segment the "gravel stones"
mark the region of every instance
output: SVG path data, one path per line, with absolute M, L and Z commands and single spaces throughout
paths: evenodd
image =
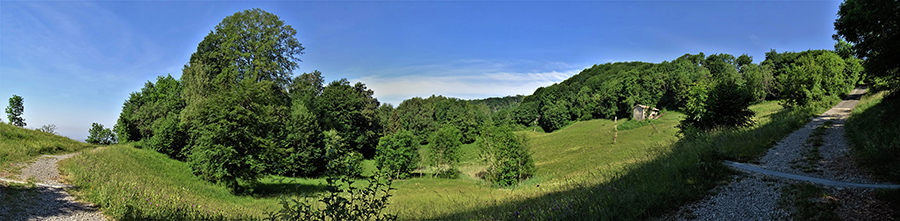
M 850 99 L 842 101 L 832 109 L 813 119 L 803 127 L 784 138 L 768 151 L 766 155 L 760 159 L 758 167 L 771 170 L 819 178 L 856 183 L 876 183 L 854 165 L 849 155 L 849 146 L 844 134 L 844 123 L 859 100 Z M 784 179 L 769 178 L 752 173 L 744 175 L 737 175 L 731 183 L 713 189 L 715 193 L 702 200 L 682 207 L 674 217 L 662 217 L 667 220 L 771 220 L 790 219 L 788 212 L 776 205 L 781 195 L 781 188 L 795 181 Z M 882 203 L 862 203 L 872 201 L 871 190 L 833 187 L 824 187 L 839 198 L 845 198 L 840 207 L 839 216 L 846 219 L 890 217 L 884 214 L 860 214 L 857 206 L 876 207 L 886 205 Z M 807 140 L 816 128 L 827 121 L 832 121 L 832 127 L 826 130 L 823 145 L 817 148 L 823 159 L 815 163 L 819 173 L 805 173 L 799 169 L 791 167 L 791 162 L 803 158 L 802 154 L 812 147 L 807 144 Z M 857 87 L 849 97 L 858 99 L 866 90 Z
M 39 186 L 31 190 L 7 191 L 0 187 L 0 197 L 3 194 L 9 194 L 5 199 L 13 198 L 19 202 L 15 204 L 4 206 L 4 204 L 0 204 L 0 213 L 6 218 L 10 220 L 73 220 L 83 221 L 106 220 L 106 218 L 92 205 L 80 203 L 72 196 L 66 192 L 64 188 L 55 188 L 43 186 Z M 36 161 L 21 171 L 20 179 L 25 180 L 30 177 L 34 177 L 38 183 L 42 183 L 54 185 L 60 185 L 60 175 L 56 165 L 58 161 L 71 157 L 77 154 L 77 153 L 62 155 L 46 155 L 42 156 Z
M 77 153 L 70 153 L 72 154 L 58 155 L 45 155 L 39 158 L 38 160 L 27 167 L 22 169 L 21 173 L 19 176 L 20 179 L 25 180 L 33 176 L 38 182 L 56 185 L 59 185 L 60 176 L 59 172 L 57 168 L 57 162 L 63 159 L 65 159 L 73 156 Z

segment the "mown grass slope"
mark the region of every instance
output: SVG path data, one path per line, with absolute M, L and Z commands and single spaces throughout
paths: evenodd
M 94 147 L 94 145 L 79 142 L 66 137 L 44 132 L 21 128 L 4 123 L 0 123 L 0 175 L 7 173 L 17 173 L 20 168 L 13 165 L 17 163 L 30 161 L 43 154 L 56 154 L 69 153 Z

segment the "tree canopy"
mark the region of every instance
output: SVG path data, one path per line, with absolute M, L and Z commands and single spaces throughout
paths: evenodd
M 13 95 L 9 100 L 9 104 L 5 110 L 10 124 L 14 125 L 18 127 L 23 127 L 27 125 L 22 117 L 24 110 L 24 100 L 21 96 Z
M 900 88 L 900 53 L 900 49 L 897 45 L 900 39 L 900 1 L 892 0 L 847 0 L 842 3 L 838 12 L 838 17 L 834 23 L 837 34 L 833 36 L 837 40 L 842 38 L 854 44 L 853 49 L 857 57 L 865 59 L 866 71 L 871 75 L 881 77 L 891 82 L 893 89 Z

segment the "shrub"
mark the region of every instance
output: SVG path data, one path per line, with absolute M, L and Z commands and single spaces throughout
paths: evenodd
M 751 91 L 732 80 L 724 80 L 721 82 L 714 82 L 712 87 L 704 82 L 700 82 L 689 90 L 690 98 L 686 103 L 684 110 L 687 116 L 678 127 L 682 130 L 682 133 L 689 134 L 696 129 L 705 131 L 722 128 L 735 128 L 744 127 L 752 125 L 752 118 L 755 113 L 749 109 L 750 103 L 754 101 L 754 97 Z
M 532 176 L 536 169 L 530 153 L 528 150 L 524 136 L 516 136 L 508 127 L 490 127 L 483 131 L 481 137 L 478 142 L 478 145 L 481 150 L 481 157 L 484 162 L 488 164 L 487 172 L 485 178 L 489 181 L 498 186 L 505 187 L 512 186 Z
M 307 201 L 290 198 L 299 198 L 299 196 L 281 197 L 282 209 L 269 213 L 268 220 L 308 220 L 312 221 L 339 220 L 397 220 L 397 215 L 383 213 L 391 196 L 392 179 L 386 179 L 382 173 L 377 172 L 374 176 L 368 179 L 368 185 L 362 188 L 354 187 L 354 181 L 346 177 L 331 177 L 326 179 L 326 193 L 323 193 L 317 201 Z
M 110 144 L 117 143 L 116 137 L 112 130 L 108 128 L 104 128 L 102 124 L 96 123 L 92 123 L 92 127 L 89 131 L 89 135 L 85 142 L 92 144 L 108 145 Z
M 187 139 L 186 132 L 180 124 L 180 119 L 177 114 L 171 112 L 168 116 L 160 120 L 158 124 L 154 125 L 153 132 L 154 135 L 144 140 L 147 140 L 146 146 L 150 149 L 157 151 L 157 152 L 165 154 L 174 159 L 185 159 L 186 152 L 182 149 L 187 145 Z
M 379 168 L 388 173 L 389 178 L 398 178 L 402 179 L 408 177 L 411 172 L 415 169 L 418 164 L 419 157 L 418 150 L 418 142 L 413 134 L 407 130 L 403 130 L 393 135 L 386 135 L 380 139 L 378 146 L 375 160 Z
M 333 129 L 322 133 L 325 141 L 325 146 L 326 152 L 324 156 L 327 163 L 326 166 L 326 174 L 330 176 L 355 177 L 359 177 L 361 173 L 361 162 L 364 158 L 361 154 L 350 149 L 342 136 L 340 136 L 336 130 Z
M 56 133 L 57 126 L 54 124 L 47 124 L 49 125 L 44 125 L 34 130 L 39 131 L 56 135 L 59 135 L 57 131 Z
M 437 167 L 439 176 L 444 173 L 451 173 L 449 174 L 443 175 L 448 177 L 453 178 L 456 173 L 456 164 L 459 160 L 459 148 L 461 145 L 461 132 L 452 125 L 444 125 L 441 129 L 432 134 L 430 141 L 432 149 L 431 153 L 432 155 L 432 165 Z

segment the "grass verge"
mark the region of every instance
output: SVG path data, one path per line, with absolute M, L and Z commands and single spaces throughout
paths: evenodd
M 18 163 L 28 162 L 44 154 L 54 154 L 69 153 L 94 147 L 93 145 L 88 144 L 76 141 L 63 136 L 56 135 L 49 133 L 22 128 L 4 123 L 0 123 L 0 176 L 6 176 L 12 174 L 18 174 L 22 165 Z
M 251 197 L 233 196 L 228 189 L 210 184 L 195 177 L 186 163 L 170 159 L 165 155 L 153 151 L 133 148 L 130 144 L 118 144 L 94 151 L 87 152 L 60 162 L 60 169 L 68 181 L 75 186 L 76 195 L 102 208 L 105 215 L 117 220 L 244 220 L 258 218 L 265 209 L 277 207 L 274 199 L 264 200 L 257 200 Z
M 900 110 L 900 95 L 889 96 L 884 92 L 864 95 L 846 123 L 846 133 L 851 142 L 851 153 L 860 165 L 873 173 L 878 178 L 895 183 L 900 183 L 900 117 L 897 117 L 897 110 Z
M 798 220 L 838 220 L 839 218 L 835 212 L 840 203 L 834 196 L 829 195 L 825 189 L 808 183 L 792 184 L 787 186 L 782 189 L 782 196 L 778 202 L 779 206 L 786 208 L 792 208 L 791 214 L 791 218 Z

